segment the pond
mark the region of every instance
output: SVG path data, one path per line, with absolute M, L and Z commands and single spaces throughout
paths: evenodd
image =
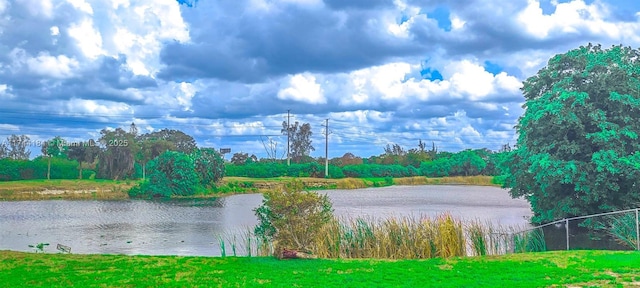
M 68 201 L 64 200 L 0 202 L 0 250 L 33 251 L 28 245 L 42 242 L 52 244 L 46 250 L 53 253 L 58 243 L 71 247 L 73 253 L 143 254 L 150 255 L 184 255 L 217 256 L 221 254 L 218 240 L 220 236 L 246 231 L 256 224 L 257 220 L 252 210 L 260 205 L 263 197 L 259 193 L 224 197 L 215 199 L 150 201 L 144 200 L 104 201 Z M 526 226 L 531 215 L 529 204 L 524 199 L 512 199 L 506 190 L 493 187 L 465 186 L 390 186 L 390 187 L 349 190 L 331 190 L 318 192 L 327 194 L 332 200 L 336 215 L 343 217 L 364 217 L 435 216 L 447 212 L 461 219 L 488 221 L 507 226 Z

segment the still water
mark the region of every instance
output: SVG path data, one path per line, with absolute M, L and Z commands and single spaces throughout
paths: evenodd
M 47 250 L 54 253 L 56 244 L 60 243 L 71 247 L 73 253 L 143 254 L 152 255 L 189 255 L 220 256 L 219 236 L 245 231 L 256 224 L 257 220 L 252 210 L 260 205 L 263 197 L 259 194 L 249 194 L 202 200 L 185 200 L 155 201 L 139 200 L 117 201 L 70 201 L 62 200 L 38 201 L 0 202 L 0 250 L 32 251 L 28 244 L 51 243 Z M 489 221 L 495 224 L 524 227 L 532 213 L 527 202 L 522 199 L 511 199 L 506 190 L 493 187 L 463 186 L 391 186 L 391 187 L 350 190 L 338 190 L 320 191 L 330 197 L 337 216 L 374 218 L 408 216 L 435 216 L 447 212 L 462 219 Z

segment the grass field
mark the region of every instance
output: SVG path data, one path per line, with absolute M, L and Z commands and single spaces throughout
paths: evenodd
M 627 287 L 640 285 L 640 252 L 583 251 L 528 253 L 497 256 L 420 260 L 278 260 L 273 258 L 199 257 L 49 254 L 48 254 L 0 251 L 0 282 L 3 287 L 196 287 Z

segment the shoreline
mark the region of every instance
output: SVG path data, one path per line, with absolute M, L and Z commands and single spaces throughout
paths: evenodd
M 262 193 L 276 189 L 280 189 L 288 183 L 295 181 L 301 181 L 306 189 L 314 191 L 341 189 L 347 190 L 354 189 L 394 186 L 440 185 L 486 186 L 501 187 L 493 182 L 493 176 L 466 176 L 431 178 L 418 176 L 414 177 L 394 178 L 390 183 L 388 178 L 354 178 L 332 179 L 301 177 L 258 178 L 236 177 L 224 177 L 217 187 L 206 192 L 190 196 L 172 197 L 178 199 L 199 199 L 214 198 L 242 194 L 249 194 Z M 32 180 L 0 182 L 0 201 L 66 200 L 121 200 L 130 199 L 127 192 L 132 187 L 138 184 L 142 180 L 100 180 L 87 179 L 83 180 Z

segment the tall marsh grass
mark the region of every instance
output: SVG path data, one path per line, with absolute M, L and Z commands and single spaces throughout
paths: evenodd
M 473 255 L 499 255 L 508 253 L 519 252 L 514 247 L 514 228 L 496 227 L 488 223 L 483 223 L 476 221 L 465 223 L 446 213 L 433 218 L 419 217 L 388 218 L 384 219 L 363 218 L 335 220 L 324 226 L 315 242 L 314 254 L 322 258 L 368 258 L 391 259 L 424 259 L 438 257 L 442 258 Z
M 542 233 L 538 229 L 520 233 L 519 227 L 496 226 L 489 222 L 473 221 L 464 222 L 447 213 L 434 217 L 364 218 L 348 218 L 334 219 L 321 228 L 311 248 L 313 254 L 321 258 L 334 258 L 348 259 L 365 258 L 388 259 L 416 259 L 443 258 L 465 256 L 498 255 L 546 250 Z M 254 236 L 250 229 L 219 238 L 220 249 L 225 256 L 274 256 L 274 244 L 269 242 L 261 243 L 261 238 Z
M 336 184 L 336 188 L 339 189 L 353 189 L 366 188 L 368 187 L 364 180 L 363 179 L 355 178 L 343 178 L 345 179 L 341 179 L 337 180 Z

